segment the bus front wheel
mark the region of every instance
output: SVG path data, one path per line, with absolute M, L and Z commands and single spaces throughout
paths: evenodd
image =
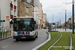
M 16 39 L 16 41 L 19 41 L 19 39 Z
M 35 37 L 38 38 L 38 35 Z
M 38 31 L 36 37 L 37 39 L 38 37 Z

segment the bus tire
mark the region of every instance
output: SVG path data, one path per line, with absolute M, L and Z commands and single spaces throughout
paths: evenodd
M 36 37 L 37 39 L 38 37 L 38 31 Z
M 35 37 L 38 38 L 38 35 Z
M 16 41 L 19 41 L 19 39 L 16 39 Z
M 33 38 L 31 39 L 34 40 L 37 38 L 35 37 Z

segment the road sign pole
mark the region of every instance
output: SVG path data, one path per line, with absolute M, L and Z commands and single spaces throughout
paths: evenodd
M 65 10 L 65 32 L 66 30 L 66 8 Z

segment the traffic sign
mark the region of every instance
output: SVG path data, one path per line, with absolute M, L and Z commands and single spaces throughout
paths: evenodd
M 0 20 L 0 22 L 5 22 L 5 20 Z

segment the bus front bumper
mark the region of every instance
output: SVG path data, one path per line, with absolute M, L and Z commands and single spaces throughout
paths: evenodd
M 36 37 L 34 34 L 33 36 L 27 35 L 21 35 L 17 36 L 13 36 L 13 39 L 32 39 Z

